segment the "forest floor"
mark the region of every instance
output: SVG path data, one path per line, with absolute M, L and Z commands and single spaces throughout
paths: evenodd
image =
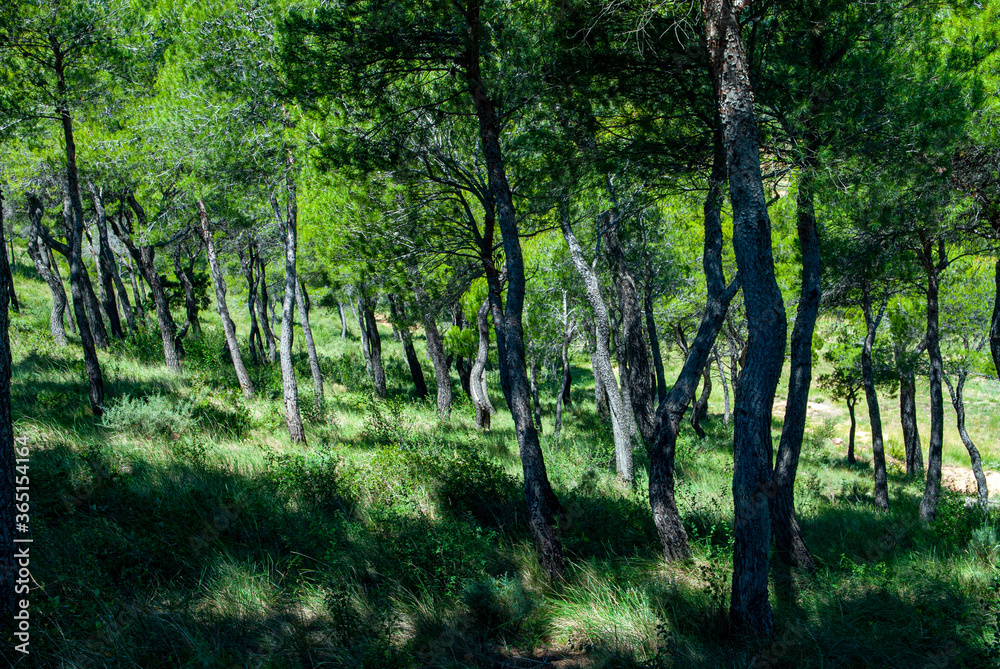
M 944 492 L 934 525 L 922 525 L 916 516 L 923 485 L 901 471 L 891 403 L 886 404 L 891 509 L 875 510 L 866 438 L 859 434 L 857 466 L 845 463 L 846 411 L 816 390 L 795 491 L 800 522 L 818 568 L 813 573 L 785 572 L 775 563 L 771 590 L 778 635 L 766 643 L 732 634 L 727 615 L 732 564 L 732 432 L 722 419 L 721 388 L 714 392 L 705 441 L 685 427 L 677 451 L 677 498 L 695 555 L 682 563 L 664 564 L 648 508 L 644 453 L 637 453 L 638 486 L 619 485 L 611 466 L 612 438 L 593 410 L 592 376 L 579 355 L 561 440 L 551 438 L 556 381 L 543 383 L 543 448 L 550 478 L 565 511 L 559 528 L 567 558 L 567 580 L 549 583 L 538 568 L 524 518 L 520 465 L 510 415 L 501 410 L 488 433 L 475 430 L 471 405 L 454 379 L 456 400 L 450 420 L 439 420 L 431 400 L 416 400 L 399 346 L 383 328 L 390 398 L 373 399 L 355 333 L 343 340 L 336 310 L 316 306 L 312 323 L 327 383 L 325 404 L 314 403 L 306 357 L 296 337 L 296 366 L 309 444 L 288 443 L 277 365 L 251 365 L 257 395 L 244 401 L 223 352 L 216 314 L 204 311 L 204 337 L 185 341 L 184 375 L 169 374 L 154 330 L 101 353 L 108 399 L 105 417 L 90 414 L 78 341 L 59 349 L 48 334 L 49 295 L 30 269 L 19 263 L 14 274 L 23 312 L 12 317 L 13 374 L 12 395 L 16 434 L 30 446 L 32 548 L 31 655 L 23 656 L 5 645 L 1 656 L 16 667 L 368 667 L 372 668 L 521 667 L 656 669 L 663 667 L 1000 667 L 1000 545 L 997 516 L 964 507 L 963 494 Z M 999 469 L 997 382 L 977 378 L 968 383 L 970 430 L 991 469 Z M 945 463 L 958 469 L 969 464 L 957 434 L 946 433 Z M 244 313 L 239 286 L 232 285 L 229 306 L 238 318 Z M 495 372 L 489 374 L 494 404 L 503 404 Z M 429 385 L 434 378 L 415 334 Z

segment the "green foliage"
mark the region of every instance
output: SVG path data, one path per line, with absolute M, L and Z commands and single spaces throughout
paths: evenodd
M 196 425 L 191 404 L 185 401 L 177 401 L 157 393 L 151 396 L 134 398 L 127 395 L 109 400 L 103 419 L 104 426 L 126 434 L 139 434 L 151 438 L 156 437 L 176 439 L 191 432 Z

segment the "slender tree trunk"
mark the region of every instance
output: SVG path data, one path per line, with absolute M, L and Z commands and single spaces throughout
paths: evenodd
M 144 326 L 146 325 L 146 308 L 145 304 L 146 300 L 144 292 L 140 292 L 141 281 L 137 276 L 137 272 L 135 264 L 129 259 L 128 266 L 130 279 L 136 303 L 136 308 L 137 316 Z
M 239 259 L 242 273 L 247 283 L 247 306 L 250 323 L 249 351 L 252 364 L 256 365 L 265 356 L 263 341 L 258 323 L 256 312 L 257 308 L 257 279 L 254 272 L 255 265 L 254 250 L 254 245 L 252 241 L 247 247 L 246 253 L 239 251 Z
M 254 388 L 242 358 L 234 324 L 230 316 L 226 299 L 227 288 L 221 267 L 218 261 L 212 231 L 210 226 L 206 209 L 202 200 L 197 201 L 200 226 L 199 230 L 201 239 L 205 246 L 216 297 L 217 309 L 221 319 L 231 360 L 243 393 L 246 398 L 252 397 Z
M 706 307 L 694 340 L 686 350 L 686 356 L 682 369 L 667 396 L 658 408 L 650 456 L 649 499 L 654 520 L 666 561 L 685 559 L 690 556 L 690 546 L 676 505 L 674 491 L 674 465 L 677 439 L 682 419 L 696 392 L 700 372 L 708 363 L 709 356 L 737 289 L 736 282 L 726 287 L 722 264 L 722 233 L 721 210 L 726 174 L 726 164 L 721 132 L 717 128 L 714 139 L 715 149 L 708 191 L 703 210 L 705 235 L 704 240 L 703 265 L 707 288 Z
M 989 336 L 989 343 L 993 362 L 999 378 L 1000 378 L 1000 257 L 995 263 L 995 276 L 994 283 L 995 293 L 994 306 L 992 314 L 990 331 Z
M 494 412 L 493 408 L 489 400 L 486 383 L 485 367 L 488 359 L 489 335 L 489 326 L 488 322 L 490 307 L 488 299 L 483 302 L 477 313 L 478 347 L 470 375 L 470 389 L 476 413 L 476 427 L 483 430 L 490 430 L 491 417 Z
M 906 473 L 908 477 L 915 476 L 923 470 L 923 459 L 916 412 L 916 400 L 915 373 L 910 368 L 899 371 L 900 419 L 906 457 Z
M 314 388 L 314 401 L 317 412 L 322 413 L 325 405 L 324 397 L 323 378 L 321 372 L 316 348 L 309 320 L 309 308 L 306 289 L 302 282 L 297 282 L 296 291 L 296 300 L 300 317 L 300 324 L 303 330 Z
M 563 407 L 565 402 L 564 398 L 568 395 L 567 389 L 569 385 L 570 369 L 568 354 L 569 345 L 575 333 L 575 322 L 569 318 L 569 312 L 567 306 L 567 293 L 563 291 L 563 310 L 564 332 L 561 347 L 562 377 L 562 391 L 558 394 L 557 399 L 554 429 L 554 438 L 558 441 L 561 429 Z
M 644 309 L 647 332 L 656 379 L 657 399 L 657 406 L 665 400 L 667 393 L 664 366 L 654 318 L 652 291 L 651 287 L 647 285 L 644 300 Z
M 173 263 L 174 269 L 183 290 L 185 298 L 185 308 L 187 321 L 191 334 L 193 338 L 200 338 L 202 333 L 201 323 L 200 325 L 198 302 L 195 296 L 193 277 L 182 265 L 180 256 L 181 248 L 180 244 L 176 244 L 174 248 L 173 259 Z
M 114 257 L 108 239 L 107 221 L 102 192 L 91 184 L 90 188 L 95 209 L 99 240 L 98 265 L 102 303 L 113 336 L 119 339 L 123 339 L 124 335 L 115 295 L 114 278 L 116 271 Z
M 537 358 L 533 356 L 530 367 L 530 384 L 531 398 L 533 406 L 533 412 L 534 422 L 538 427 L 538 434 L 543 434 L 543 427 L 539 388 L 538 382 L 539 366 Z
M 286 194 L 286 217 L 283 228 L 285 269 L 285 279 L 280 346 L 280 363 L 282 374 L 284 399 L 286 418 L 290 439 L 294 443 L 306 443 L 306 437 L 298 403 L 298 389 L 292 357 L 293 351 L 294 315 L 297 287 L 296 258 L 297 250 L 297 211 L 296 188 L 292 171 L 292 156 L 290 150 L 287 155 Z
M 947 266 L 943 241 L 939 242 L 939 262 L 935 263 L 933 256 L 933 241 L 921 233 L 922 251 L 921 258 L 928 280 L 926 293 L 927 315 L 927 322 L 925 339 L 929 361 L 930 411 L 931 415 L 926 484 L 919 511 L 920 521 L 931 522 L 935 519 L 937 502 L 940 495 L 943 441 L 943 394 L 942 390 L 943 364 L 939 341 L 939 273 Z
M 366 309 L 363 285 L 359 290 L 358 309 L 356 315 L 359 323 L 361 347 L 366 366 L 366 372 L 373 381 L 375 382 L 370 349 L 368 338 L 368 328 L 366 318 Z
M 15 448 L 11 401 L 11 377 L 12 359 L 9 335 L 10 318 L 8 310 L 8 302 L 12 292 L 10 288 L 11 276 L 10 272 L 1 272 L 0 277 L 0 621 L 0 630 L 11 635 L 7 638 L 13 638 L 15 607 L 15 577 L 17 571 L 15 564 L 15 546 L 30 547 L 27 543 L 15 544 L 16 514 L 15 502 L 16 482 L 22 490 L 27 490 L 29 476 L 16 476 L 17 455 L 27 455 L 27 447 L 20 449 L 23 453 L 15 453 Z M 28 599 L 24 594 L 20 599 Z
M 408 270 L 413 286 L 418 309 L 420 310 L 425 330 L 427 352 L 434 366 L 437 389 L 437 404 L 439 416 L 443 420 L 449 419 L 453 400 L 450 373 L 450 363 L 444 352 L 444 348 L 433 311 L 431 307 L 418 270 L 415 266 L 410 266 Z
M 387 393 L 385 374 L 381 356 L 381 338 L 374 315 L 375 299 L 367 297 L 362 287 L 359 303 L 359 322 L 363 331 L 362 338 L 362 347 L 365 353 L 367 366 L 375 388 L 376 394 L 380 397 L 386 397 Z
M 943 375 L 944 380 L 947 385 L 953 406 L 956 413 L 957 428 L 963 443 L 969 453 L 971 466 L 977 483 L 977 502 L 984 510 L 988 505 L 988 492 L 987 481 L 983 469 L 980 453 L 967 432 L 965 421 L 965 411 L 963 395 L 963 390 L 968 374 L 967 370 L 959 369 L 957 382 L 954 386 L 947 375 Z
M 708 403 L 712 390 L 710 359 L 706 359 L 705 365 L 702 370 L 702 390 L 693 406 L 690 420 L 691 424 L 699 439 L 705 439 L 707 435 L 701 424 L 707 416 L 708 412 Z
M 720 383 L 723 391 L 724 399 L 724 408 L 723 423 L 728 426 L 731 419 L 731 408 L 729 387 L 720 356 L 718 352 L 717 348 L 713 348 L 713 353 L 720 379 Z
M 342 302 L 338 301 L 338 309 L 340 317 L 342 323 L 341 338 L 346 340 L 348 332 L 348 327 L 344 309 Z
M 889 509 L 886 465 L 880 411 L 874 378 L 872 351 L 877 329 L 885 310 L 887 298 L 883 297 L 878 314 L 873 316 L 869 284 L 866 280 L 863 284 L 863 309 L 867 330 L 867 334 L 863 344 L 861 357 L 863 382 L 869 414 L 872 435 L 873 463 L 875 482 L 875 505 L 882 509 Z
M 771 523 L 779 558 L 786 564 L 810 571 L 814 570 L 815 565 L 798 524 L 794 503 L 794 483 L 804 434 L 812 375 L 813 336 L 820 303 L 821 287 L 821 268 L 820 247 L 813 198 L 815 141 L 808 146 L 809 156 L 800 171 L 797 200 L 797 226 L 802 267 L 800 296 L 791 337 L 791 355 L 788 393 L 781 437 L 774 469 L 774 494 L 770 506 Z
M 10 252 L 8 256 L 5 238 L 3 207 L 3 193 L 0 189 L 0 256 L 0 264 L 3 264 L 0 268 L 6 275 L 6 288 L 8 296 L 10 310 L 16 313 L 20 313 L 20 305 L 15 290 L 12 273 L 13 253 L 13 245 L 11 239 Z M 4 435 L 0 435 L 1 440 Z
M 738 12 L 747 4 L 746 0 L 706 0 L 703 6 L 706 22 L 706 33 L 725 145 L 733 216 L 733 244 L 746 310 L 749 333 L 745 365 L 736 388 L 733 495 L 735 511 L 734 534 L 734 568 L 730 616 L 734 629 L 770 637 L 774 630 L 774 618 L 768 599 L 769 548 L 771 541 L 768 491 L 772 482 L 770 430 L 774 396 L 784 359 L 786 323 L 783 300 L 774 275 L 769 217 L 762 185 L 757 129 L 753 111 L 753 96 L 748 59 L 741 39 Z
M 508 402 L 515 424 L 524 476 L 525 496 L 530 529 L 541 566 L 552 579 L 563 579 L 564 563 L 562 546 L 556 531 L 556 517 L 562 510 L 549 482 L 536 428 L 532 422 L 526 370 L 522 323 L 525 288 L 524 266 L 512 193 L 508 182 L 501 150 L 499 116 L 485 88 L 479 65 L 483 27 L 480 21 L 480 0 L 471 0 L 465 11 L 467 34 L 465 75 L 479 123 L 481 149 L 487 171 L 489 187 L 502 236 L 508 279 L 506 298 L 502 320 L 494 318 Z
M 264 335 L 264 340 L 267 345 L 268 362 L 275 363 L 278 359 L 277 343 L 271 323 L 274 319 L 274 305 L 269 299 L 266 277 L 266 264 L 258 248 L 255 254 L 257 259 L 259 284 L 257 308 L 259 321 Z
M 847 458 L 849 465 L 854 465 L 858 463 L 855 456 L 856 417 L 855 411 L 856 399 L 854 399 L 848 398 L 847 402 L 850 419 L 849 444 Z
M 567 242 L 574 266 L 583 280 L 588 300 L 594 313 L 595 341 L 592 362 L 596 384 L 599 379 L 607 404 L 611 419 L 615 450 L 616 471 L 619 478 L 631 484 L 634 480 L 634 468 L 632 442 L 626 415 L 629 411 L 618 385 L 611 363 L 610 354 L 610 329 L 607 309 L 600 291 L 600 285 L 594 268 L 586 261 L 581 247 L 570 225 L 568 211 L 563 211 L 560 215 L 563 234 Z M 600 407 L 600 391 L 596 389 L 598 411 Z
M 118 260 L 111 249 L 106 227 L 107 220 L 105 216 L 104 223 L 105 227 L 103 244 L 107 244 L 108 248 L 109 258 L 111 262 L 110 269 L 110 274 L 121 305 L 122 311 L 125 315 L 126 322 L 130 332 L 136 333 L 138 329 L 136 310 L 131 306 L 127 291 L 120 275 Z
M 394 322 L 399 324 L 400 338 L 404 353 L 414 385 L 416 394 L 419 399 L 425 398 L 428 392 L 422 368 L 414 348 L 410 331 L 407 325 L 403 308 L 397 297 L 390 293 L 388 297 L 392 317 Z M 338 304 L 343 318 L 343 306 Z
M 34 194 L 28 194 L 28 214 L 30 225 L 28 232 L 28 252 L 38 273 L 47 284 L 52 295 L 53 304 L 50 316 L 50 328 L 53 338 L 57 345 L 64 346 L 67 342 L 63 319 L 67 306 L 67 297 L 61 280 L 53 273 L 48 254 L 40 248 L 38 242 L 43 212 L 41 201 Z

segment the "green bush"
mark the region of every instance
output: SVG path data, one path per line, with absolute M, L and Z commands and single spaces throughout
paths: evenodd
M 453 515 L 460 517 L 470 517 L 481 525 L 489 527 L 516 528 L 523 524 L 523 489 L 521 483 L 497 464 L 476 451 L 468 449 L 454 451 L 453 457 L 443 457 L 435 463 L 436 472 L 435 477 L 439 484 L 437 493 L 441 506 Z
M 137 331 L 132 333 L 125 340 L 112 339 L 111 346 L 112 351 L 141 362 L 154 364 L 163 362 L 164 357 L 163 342 L 158 328 L 152 325 L 140 323 Z
M 341 463 L 340 459 L 326 454 L 308 457 L 298 454 L 288 454 L 278 455 L 270 453 L 266 455 L 267 462 L 266 479 L 277 493 L 328 512 L 350 512 L 354 507 L 353 497 L 347 492 L 348 487 L 342 484 L 338 469 Z
M 175 404 L 170 399 L 159 394 L 155 394 L 144 398 L 133 398 L 128 395 L 110 400 L 103 417 L 103 423 L 108 428 L 125 433 L 137 433 L 149 438 L 166 437 L 175 439 L 192 431 L 196 425 L 193 415 L 193 409 L 190 403 L 182 401 Z

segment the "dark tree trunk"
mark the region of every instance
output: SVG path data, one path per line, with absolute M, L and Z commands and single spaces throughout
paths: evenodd
M 690 422 L 699 439 L 705 439 L 707 435 L 701 424 L 706 419 L 708 412 L 708 404 L 712 389 L 710 359 L 706 359 L 702 372 L 702 390 L 694 404 L 690 418 Z
M 489 337 L 488 322 L 490 307 L 488 298 L 480 307 L 477 313 L 478 346 L 476 358 L 474 359 L 470 376 L 470 389 L 476 413 L 476 427 L 485 430 L 490 429 L 491 417 L 495 411 L 490 402 L 487 389 L 485 370 L 488 357 Z
M 90 188 L 95 209 L 99 240 L 98 265 L 102 304 L 113 336 L 119 339 L 124 339 L 124 334 L 122 327 L 115 294 L 114 277 L 116 273 L 116 264 L 108 239 L 107 219 L 101 191 L 91 184 Z
M 992 314 L 989 341 L 992 358 L 999 378 L 1000 378 L 1000 258 L 995 263 L 995 278 L 994 282 L 995 294 L 994 306 Z
M 438 414 L 442 420 L 447 420 L 450 416 L 452 400 L 452 392 L 450 372 L 450 362 L 445 354 L 443 345 L 436 321 L 435 314 L 430 304 L 420 276 L 418 270 L 415 266 L 411 266 L 408 270 L 413 286 L 418 310 L 420 310 L 425 330 L 427 353 L 433 364 L 437 389 L 437 402 Z
M 388 299 L 390 306 L 390 310 L 394 323 L 397 323 L 404 353 L 414 385 L 416 396 L 420 399 L 425 398 L 428 392 L 423 371 L 413 345 L 410 331 L 407 325 L 403 308 L 397 297 L 390 293 Z M 343 316 L 343 307 L 339 304 L 341 313 Z
M 788 393 L 782 431 L 774 471 L 774 494 L 770 506 L 771 525 L 779 558 L 787 565 L 811 571 L 816 567 L 806 544 L 797 520 L 794 503 L 794 484 L 804 434 L 812 375 L 813 337 L 821 297 L 821 270 L 820 247 L 813 198 L 815 145 L 809 145 L 810 154 L 800 171 L 797 200 L 797 227 L 802 267 L 800 295 L 791 338 L 791 354 Z
M 916 412 L 916 400 L 915 373 L 911 370 L 901 370 L 899 374 L 900 388 L 900 416 L 906 459 L 906 473 L 908 477 L 915 476 L 923 470 L 923 459 Z
M 362 346 L 366 361 L 366 365 L 378 396 L 383 398 L 387 396 L 386 379 L 381 357 L 381 338 L 374 315 L 374 311 L 376 299 L 367 297 L 362 286 L 360 292 L 361 296 L 359 300 L 359 321 L 362 331 Z
M 733 560 L 734 568 L 730 616 L 734 629 L 770 637 L 774 630 L 773 614 L 768 599 L 769 548 L 771 541 L 768 492 L 772 483 L 770 430 L 774 396 L 784 359 L 786 324 L 783 300 L 775 278 L 769 219 L 762 185 L 757 129 L 753 111 L 753 96 L 749 65 L 740 35 L 739 12 L 746 4 L 746 0 L 708 0 L 703 4 L 707 38 L 726 153 L 733 217 L 733 243 L 747 317 L 749 334 L 745 365 L 736 387 L 733 494 L 735 511 Z
M 107 229 L 107 219 L 105 215 L 102 222 L 99 218 L 99 224 L 103 226 L 103 229 L 99 229 L 102 239 L 101 244 L 107 246 L 107 251 L 110 262 L 109 272 L 114 285 L 115 289 L 130 332 L 134 333 L 138 331 L 137 316 L 137 309 L 133 309 L 129 299 L 127 290 L 121 278 L 119 268 L 119 262 L 110 247 L 109 237 Z M 133 279 L 133 287 L 136 285 Z
M 298 390 L 293 361 L 294 312 L 296 300 L 297 284 L 296 262 L 297 248 L 297 210 L 296 187 L 292 170 L 292 156 L 290 150 L 287 155 L 286 174 L 286 216 L 283 227 L 285 272 L 284 297 L 282 304 L 282 319 L 279 357 L 283 383 L 283 392 L 287 426 L 292 443 L 306 443 L 306 438 L 298 402 Z
M 63 319 L 67 306 L 67 298 L 62 282 L 53 271 L 48 252 L 39 246 L 40 229 L 42 224 L 43 209 L 40 201 L 34 194 L 28 194 L 28 215 L 30 223 L 28 234 L 28 252 L 38 273 L 47 284 L 52 295 L 53 304 L 50 316 L 50 328 L 53 338 L 57 345 L 64 346 L 67 342 Z
M 15 607 L 15 578 L 17 571 L 15 564 L 15 525 L 17 510 L 15 506 L 16 483 L 21 485 L 20 490 L 27 490 L 28 477 L 15 476 L 17 461 L 15 448 L 11 401 L 11 377 L 12 359 L 9 335 L 10 318 L 8 310 L 11 276 L 9 272 L 2 272 L 0 276 L 0 621 L 0 630 L 11 635 L 7 638 L 13 638 Z M 27 448 L 23 447 L 21 454 L 27 455 Z M 29 547 L 29 543 L 22 543 L 21 547 Z M 27 599 L 27 595 L 22 595 L 21 599 Z
M 555 420 L 553 432 L 554 438 L 558 441 L 561 430 L 563 407 L 569 404 L 565 399 L 569 394 L 570 370 L 568 353 L 569 347 L 575 333 L 576 324 L 569 316 L 567 305 L 567 293 L 563 291 L 564 331 L 561 346 L 562 378 L 561 391 L 557 397 Z
M 600 291 L 600 285 L 594 267 L 586 261 L 581 247 L 570 225 L 568 210 L 560 213 L 561 225 L 575 268 L 583 280 L 587 297 L 594 314 L 595 344 L 591 358 L 594 372 L 596 402 L 600 413 L 602 394 L 611 419 L 615 450 L 616 471 L 619 478 L 630 484 L 634 482 L 634 468 L 632 438 L 629 420 L 631 413 L 621 393 L 611 364 L 610 353 L 610 341 L 611 335 L 607 309 Z
M 943 241 L 939 241 L 939 260 L 935 263 L 933 255 L 933 241 L 921 232 L 921 262 L 927 275 L 926 303 L 927 307 L 927 321 L 925 338 L 929 362 L 930 410 L 931 417 L 926 484 L 919 511 L 920 519 L 925 522 L 931 522 L 935 519 L 937 502 L 940 495 L 943 441 L 943 364 L 939 340 L 939 274 L 947 265 Z
M 987 481 L 983 469 L 980 453 L 968 433 L 965 424 L 965 412 L 963 392 L 968 373 L 966 369 L 959 369 L 957 383 L 953 385 L 948 376 L 944 374 L 944 380 L 947 385 L 953 406 L 956 413 L 957 428 L 963 443 L 969 453 L 971 467 L 977 482 L 977 502 L 984 510 L 988 505 L 988 492 Z
M 82 259 L 82 246 L 84 219 L 78 176 L 73 120 L 69 110 L 65 79 L 64 60 L 65 54 L 54 33 L 50 38 L 57 78 L 58 100 L 58 112 L 62 125 L 67 163 L 67 188 L 71 205 L 71 228 L 68 236 L 70 244 L 70 282 L 74 313 L 82 345 L 92 411 L 96 417 L 104 413 L 104 397 L 103 376 L 97 355 L 94 336 L 88 319 L 84 302 L 86 296 L 83 287 L 85 269 Z M 99 312 L 95 316 L 99 320 Z
M 616 342 L 616 348 L 620 343 L 619 362 L 622 385 L 626 386 L 636 426 L 644 441 L 649 443 L 653 436 L 654 414 L 653 400 L 650 385 L 650 368 L 643 316 L 633 276 L 628 266 L 618 233 L 620 214 L 616 202 L 610 214 L 609 224 L 604 233 L 605 248 L 621 315 L 621 337 Z M 609 179 L 607 189 L 614 203 L 614 192 Z
M 213 283 L 215 288 L 217 308 L 224 329 L 225 337 L 231 360 L 243 393 L 246 398 L 251 398 L 255 390 L 242 359 L 234 324 L 230 316 L 226 299 L 227 288 L 221 267 L 218 261 L 212 232 L 205 207 L 202 201 L 197 201 L 200 226 L 199 230 L 201 239 L 205 246 Z
M 258 248 L 255 255 L 257 260 L 259 285 L 257 307 L 258 317 L 267 347 L 267 353 L 268 361 L 272 363 L 276 362 L 278 358 L 277 344 L 271 324 L 273 320 L 273 303 L 270 302 L 267 288 L 266 275 L 266 264 Z
M 239 259 L 242 273 L 247 283 L 247 305 L 250 322 L 249 352 L 252 364 L 258 364 L 264 356 L 264 346 L 257 318 L 257 279 L 254 272 L 255 267 L 254 242 L 247 245 L 246 253 L 239 251 Z
M 543 433 L 543 427 L 539 388 L 538 382 L 539 366 L 537 358 L 532 358 L 530 369 L 530 387 L 534 421 L 537 426 L 539 436 Z
M 3 194 L 0 190 L 0 254 L 3 254 L 0 258 L 0 271 L 4 272 L 6 277 L 6 287 L 9 303 L 10 310 L 16 313 L 20 313 L 20 306 L 16 293 L 12 273 L 13 251 L 13 245 L 11 239 L 10 253 L 8 256 L 5 238 L 3 207 Z M 1 440 L 4 435 L 0 435 Z
M 461 356 L 456 356 L 456 370 L 458 374 L 461 386 L 466 395 L 468 395 L 471 399 L 471 390 L 470 386 L 471 378 L 471 362 L 465 359 Z
M 664 367 L 655 322 L 651 287 L 647 286 L 645 293 L 644 308 L 646 326 L 656 379 L 657 397 L 657 406 L 665 400 L 667 393 Z
M 181 374 L 181 369 L 176 341 L 176 327 L 171 314 L 161 278 L 155 268 L 155 247 L 148 245 L 136 246 L 131 240 L 130 231 L 117 230 L 118 235 L 132 256 L 150 289 L 157 315 L 157 319 L 163 345 L 166 365 L 173 373 Z M 146 215 L 144 210 L 131 194 L 128 194 L 128 203 L 136 215 L 142 228 L 146 228 Z
M 173 261 L 174 270 L 182 287 L 185 298 L 185 309 L 188 327 L 193 338 L 201 338 L 202 328 L 200 323 L 198 303 L 195 293 L 192 268 L 185 268 L 181 262 L 181 244 L 176 244 L 174 248 Z
M 525 292 L 525 275 L 515 208 L 505 169 L 500 142 L 500 118 L 485 88 L 479 65 L 482 31 L 479 0 L 471 0 L 465 11 L 467 33 L 465 75 L 479 123 L 481 150 L 487 170 L 490 195 L 494 204 L 502 236 L 508 282 L 505 307 L 498 319 L 498 308 L 494 313 L 505 391 L 515 424 L 524 476 L 524 489 L 530 529 L 541 566 L 552 579 L 562 579 L 565 573 L 562 546 L 556 531 L 556 517 L 561 511 L 561 506 L 550 486 L 536 428 L 532 422 L 522 329 L 522 317 Z M 500 295 L 494 296 L 498 307 Z
M 717 349 L 713 347 L 713 354 L 720 377 L 720 383 L 723 391 L 724 401 L 724 406 L 723 423 L 728 426 L 731 419 L 731 409 L 729 385 L 724 371 L 722 361 Z
M 863 382 L 869 414 L 872 435 L 873 465 L 875 484 L 875 505 L 882 509 L 889 509 L 886 465 L 880 411 L 874 380 L 872 350 L 878 327 L 886 309 L 887 297 L 884 295 L 877 315 L 873 315 L 869 282 L 864 280 L 862 290 L 863 309 L 867 332 L 862 348 L 861 358 Z
M 705 234 L 704 239 L 703 265 L 707 288 L 706 307 L 695 338 L 687 350 L 683 367 L 667 396 L 658 408 L 653 439 L 650 450 L 649 496 L 652 513 L 666 561 L 686 559 L 691 553 L 689 543 L 676 505 L 674 491 L 674 465 L 677 439 L 683 416 L 695 394 L 701 370 L 707 365 L 712 348 L 725 319 L 727 309 L 737 290 L 735 282 L 726 287 L 722 264 L 722 246 L 723 242 L 721 210 L 726 174 L 725 154 L 723 150 L 721 131 L 716 128 L 714 140 L 715 149 L 708 193 L 703 208 Z
M 847 402 L 850 419 L 849 444 L 847 460 L 850 465 L 855 465 L 857 462 L 855 455 L 856 418 L 855 409 L 857 398 L 848 398 Z
M 325 404 L 324 396 L 323 377 L 321 372 L 316 348 L 309 320 L 309 307 L 308 294 L 304 284 L 298 282 L 296 288 L 296 301 L 300 317 L 300 324 L 302 328 L 307 350 L 307 354 L 314 386 L 314 402 L 317 412 L 322 414 Z
M 133 291 L 133 295 L 135 299 L 137 319 L 145 326 L 147 322 L 146 315 L 146 301 L 144 292 L 140 292 L 142 283 L 135 266 L 134 263 L 126 258 L 128 266 L 130 281 Z M 115 226 L 118 229 L 123 226 Z

